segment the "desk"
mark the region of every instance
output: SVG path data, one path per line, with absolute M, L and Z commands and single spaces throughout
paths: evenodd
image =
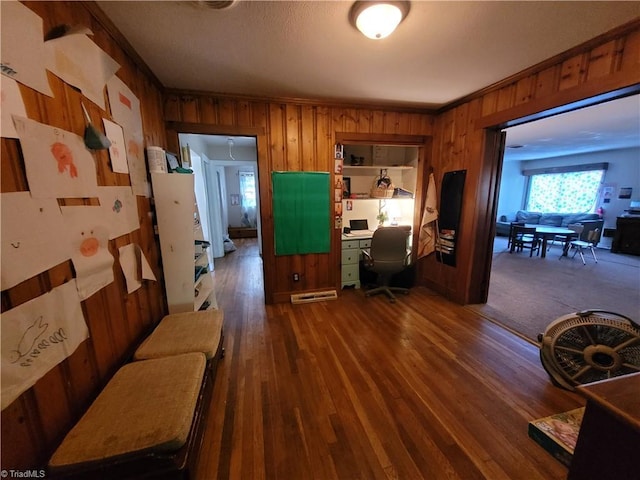
M 526 227 L 536 228 L 536 235 L 542 238 L 541 253 L 541 258 L 546 258 L 547 244 L 549 239 L 552 239 L 556 236 L 566 236 L 570 238 L 576 235 L 576 231 L 563 227 L 534 224 L 525 224 Z M 567 241 L 564 246 L 563 255 L 566 256 L 568 248 L 569 242 Z
M 373 232 L 368 235 L 342 235 L 341 278 L 341 288 L 352 286 L 356 288 L 360 288 L 359 268 L 359 263 L 362 255 L 360 250 L 371 247 L 371 240 Z
M 580 386 L 575 390 L 587 398 L 587 403 L 567 480 L 591 480 L 626 479 L 637 478 L 640 471 L 640 458 L 639 454 L 640 438 L 640 373 L 635 373 Z

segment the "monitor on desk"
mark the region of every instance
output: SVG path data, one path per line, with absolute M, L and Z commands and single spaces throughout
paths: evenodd
M 368 224 L 368 220 L 366 219 L 353 219 L 349 221 L 350 223 L 350 228 L 353 232 L 354 230 L 359 231 L 367 230 L 369 229 Z

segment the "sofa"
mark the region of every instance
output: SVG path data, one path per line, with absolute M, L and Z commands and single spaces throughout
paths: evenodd
M 595 243 L 597 244 L 601 236 L 604 222 L 597 213 L 546 213 L 521 210 L 516 212 L 515 216 L 510 218 L 502 214 L 496 224 L 496 235 L 501 236 L 509 236 L 510 226 L 512 222 L 522 222 L 529 224 L 556 226 L 566 227 L 570 224 L 579 223 L 585 227 L 579 239 L 586 241 L 590 232 L 595 229 L 599 229 L 600 234 Z

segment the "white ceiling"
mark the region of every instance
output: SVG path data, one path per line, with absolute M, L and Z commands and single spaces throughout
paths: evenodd
M 479 90 L 640 16 L 640 1 L 614 1 L 412 1 L 409 15 L 389 38 L 376 41 L 365 38 L 348 22 L 351 1 L 259 1 L 239 0 L 228 9 L 216 10 L 201 5 L 223 2 L 170 1 L 100 1 L 96 2 L 124 35 L 165 87 L 218 93 L 390 105 L 437 108 Z M 614 134 L 601 125 L 581 128 L 603 137 Z M 517 142 L 533 145 L 536 140 L 525 137 Z M 543 144 L 540 138 L 537 147 L 540 152 Z
M 505 161 L 528 160 L 548 158 L 590 152 L 640 147 L 640 97 L 635 95 L 562 114 L 506 129 L 506 147 L 504 157 Z M 512 148 L 519 145 L 522 148 Z

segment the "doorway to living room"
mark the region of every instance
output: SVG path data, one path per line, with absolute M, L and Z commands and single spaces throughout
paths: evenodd
M 640 119 L 638 94 L 505 129 L 506 137 L 496 214 L 498 236 L 493 239 L 493 250 L 490 265 L 491 270 L 486 303 L 469 306 L 488 318 L 494 320 L 533 342 L 549 323 L 563 315 L 586 309 L 603 308 L 638 319 L 640 299 L 640 257 L 610 253 L 611 237 L 618 216 L 625 215 L 631 201 L 640 195 Z M 578 165 L 587 166 L 584 171 L 598 164 L 609 164 L 591 187 L 590 199 L 578 198 L 579 202 L 565 202 L 568 206 L 577 205 L 575 214 L 588 214 L 602 218 L 596 263 L 588 254 L 585 263 L 571 252 L 560 260 L 562 250 L 557 241 L 549 248 L 545 259 L 508 252 L 504 225 L 515 219 L 516 212 L 527 209 L 531 191 L 531 175 L 523 174 L 548 170 L 548 178 L 562 170 L 579 170 Z M 586 186 L 569 178 L 564 187 L 577 187 L 576 193 L 560 194 L 586 197 Z M 546 213 L 562 213 L 563 202 L 551 202 Z M 631 189 L 631 198 L 624 198 Z

